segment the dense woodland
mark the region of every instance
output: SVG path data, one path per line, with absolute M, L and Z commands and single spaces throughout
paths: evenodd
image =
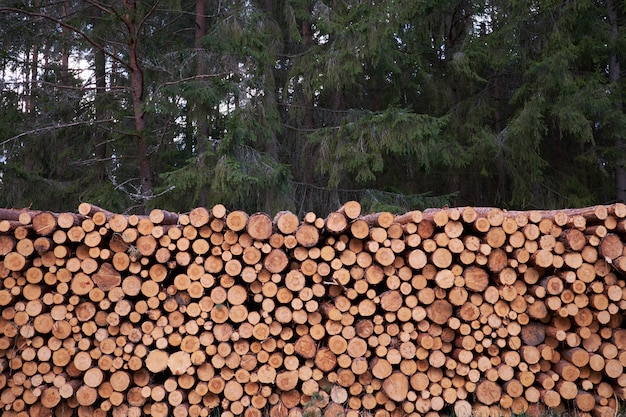
M 1 0 L 0 5 L 0 205 L 66 211 L 84 200 L 116 212 L 141 212 L 156 207 L 179 212 L 220 202 L 231 208 L 272 213 L 287 209 L 299 214 L 311 211 L 324 215 L 348 200 L 359 200 L 366 210 L 401 210 L 448 205 L 480 205 L 519 209 L 575 207 L 626 200 L 626 118 L 624 114 L 622 66 L 626 67 L 626 9 L 618 0 L 513 0 L 379 0 Z

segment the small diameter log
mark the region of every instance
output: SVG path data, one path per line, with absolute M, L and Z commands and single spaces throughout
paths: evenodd
M 152 209 L 149 214 L 149 220 L 154 224 L 169 225 L 173 225 L 179 223 L 179 214 L 167 211 L 160 209 Z

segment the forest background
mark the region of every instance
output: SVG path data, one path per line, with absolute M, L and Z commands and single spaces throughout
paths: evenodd
M 521 209 L 577 207 L 626 200 L 626 124 L 622 70 L 626 54 L 625 2 L 580 0 L 370 0 L 0 0 L 0 206 L 73 212 L 82 200 L 116 212 L 140 213 L 155 207 L 184 212 L 194 207 L 223 203 L 229 208 L 272 213 L 283 210 L 324 215 L 348 200 L 359 200 L 368 211 L 404 211 L 416 208 L 471 205 Z

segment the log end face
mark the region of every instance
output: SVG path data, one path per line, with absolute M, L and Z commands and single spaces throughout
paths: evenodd
M 283 271 L 287 267 L 289 260 L 285 253 L 279 249 L 272 249 L 266 257 L 264 261 L 264 265 L 267 270 L 271 273 L 279 273 Z
M 491 381 L 486 380 L 479 383 L 476 388 L 475 394 L 477 399 L 483 404 L 487 405 L 491 405 L 496 403 L 500 401 L 501 397 L 501 387 L 495 383 Z
M 162 350 L 152 350 L 145 359 L 145 363 L 148 370 L 153 373 L 163 372 L 167 367 L 169 357 L 168 353 Z
M 296 369 L 291 371 L 287 371 L 279 373 L 276 377 L 276 384 L 278 388 L 282 391 L 288 391 L 296 388 L 298 381 L 298 372 Z
M 409 384 L 408 378 L 403 374 L 399 372 L 395 372 L 383 381 L 382 388 L 389 398 L 396 402 L 401 402 L 405 400 L 408 392 Z

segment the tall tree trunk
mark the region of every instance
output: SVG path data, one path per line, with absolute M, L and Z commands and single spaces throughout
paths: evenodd
M 62 35 L 61 62 L 61 80 L 64 85 L 69 85 L 69 61 L 70 41 L 71 43 L 70 35 L 71 37 L 70 31 L 66 26 L 62 26 Z M 66 21 L 69 17 L 69 2 L 65 0 L 62 4 L 62 21 Z
M 96 89 L 95 93 L 94 108 L 96 120 L 103 120 L 106 116 L 107 111 L 106 108 L 106 57 L 103 49 L 99 48 L 94 48 L 94 72 Z M 101 183 L 105 181 L 106 177 L 106 168 L 107 148 L 105 135 L 99 134 L 101 130 L 95 132 L 95 154 L 97 161 L 96 180 Z M 95 30 L 98 31 L 98 24 L 99 26 L 102 15 L 101 9 L 93 8 L 93 14 L 92 23 Z
M 38 77 L 39 49 L 40 45 L 36 38 L 32 45 L 30 71 L 29 78 L 27 82 L 26 97 L 26 113 L 32 113 L 34 109 L 34 104 L 35 100 L 33 96 L 36 90 L 36 85 Z M 41 2 L 37 0 L 34 3 L 34 9 L 37 10 L 40 8 Z M 35 30 L 37 30 L 41 20 L 42 19 L 38 18 L 35 21 Z
M 314 157 L 315 146 L 311 141 L 306 140 L 303 147 L 302 158 L 304 159 L 303 164 L 304 168 L 303 173 L 303 179 L 305 184 L 310 185 L 314 185 L 315 178 L 314 173 L 315 168 L 313 155 Z M 303 91 L 304 99 L 304 120 L 303 122 L 305 131 L 310 133 L 314 128 L 313 109 L 314 105 L 312 96 L 312 92 L 308 94 Z M 302 21 L 302 40 L 305 52 L 309 50 L 313 42 L 311 23 L 307 20 Z
M 206 61 L 203 52 L 202 39 L 206 34 L 207 19 L 206 18 L 206 0 L 196 0 L 196 18 L 195 39 L 196 61 L 196 75 L 199 76 L 206 74 Z M 196 103 L 195 108 L 198 132 L 196 142 L 198 157 L 198 165 L 204 165 L 206 156 L 209 127 L 207 120 L 207 109 L 200 103 Z M 206 186 L 202 183 L 198 192 L 198 202 L 199 206 L 206 206 L 208 202 Z
M 37 89 L 36 87 L 38 78 L 39 48 L 40 46 L 38 42 L 34 42 L 32 52 L 31 71 L 29 83 L 29 91 L 28 98 L 27 113 L 33 113 L 34 109 L 35 98 L 33 97 L 36 93 Z
M 264 109 L 265 114 L 269 115 L 272 110 L 276 105 L 277 90 L 276 86 L 275 69 L 274 65 L 276 57 L 274 57 L 274 62 L 268 60 L 263 71 L 263 75 L 265 92 L 262 105 Z M 265 192 L 264 211 L 269 212 L 276 212 L 280 210 L 280 206 L 284 200 L 280 194 L 279 190 L 274 187 L 266 187 Z M 275 133 L 266 138 L 265 147 L 265 152 L 275 161 L 279 161 L 279 144 Z M 274 0 L 265 0 L 263 7 L 267 19 L 272 19 L 275 15 L 275 9 L 276 5 Z M 269 116 L 263 123 L 272 123 L 271 118 L 274 116 Z
M 619 94 L 618 85 L 620 78 L 621 67 L 616 48 L 619 36 L 618 14 L 617 5 L 614 0 L 607 0 L 607 11 L 610 28 L 611 49 L 609 59 L 609 76 L 610 86 L 614 100 L 614 107 L 619 112 L 623 112 L 623 103 Z M 615 176 L 616 198 L 621 201 L 626 201 L 626 165 L 625 148 L 626 142 L 620 133 L 616 133 L 614 137 L 614 145 L 617 150 L 617 156 Z
M 137 2 L 134 0 L 125 0 L 124 2 L 126 13 L 124 20 L 128 33 L 128 38 L 130 78 L 135 127 L 135 132 L 139 170 L 140 182 L 140 187 L 139 191 L 142 199 L 143 206 L 153 194 L 153 180 L 150 159 L 146 137 L 145 102 L 144 87 L 144 75 L 140 64 L 139 39 L 139 28 L 136 21 L 137 11 Z

